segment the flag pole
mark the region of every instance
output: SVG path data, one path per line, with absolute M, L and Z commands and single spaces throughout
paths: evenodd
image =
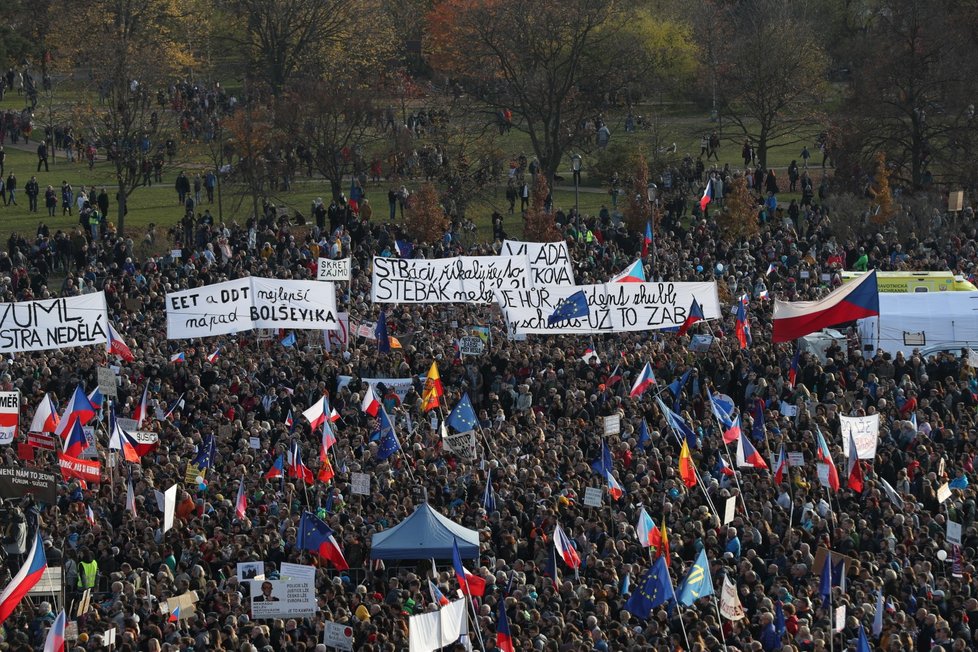
M 722 616 L 719 609 L 719 601 L 715 593 L 712 598 L 718 619 L 718 627 L 721 638 L 725 652 L 727 649 L 727 644 L 725 639 L 725 635 L 723 631 L 723 621 Z
M 678 617 L 686 645 L 687 650 L 691 650 L 691 646 L 689 641 L 688 636 L 683 617 L 683 612 L 682 607 L 677 600 L 676 602 L 678 614 Z

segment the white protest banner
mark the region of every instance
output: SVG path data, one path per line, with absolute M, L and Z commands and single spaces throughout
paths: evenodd
M 949 520 L 948 519 L 946 529 L 946 540 L 950 543 L 957 545 L 962 545 L 962 524 Z
M 254 296 L 251 308 L 251 316 L 254 328 L 265 328 L 314 329 L 335 330 L 338 326 L 335 296 L 335 287 L 333 283 L 301 280 L 268 279 L 257 277 L 250 277 Z
M 392 389 L 402 402 L 413 383 L 413 378 L 362 378 L 361 380 L 372 387 L 375 393 L 378 393 L 378 385 L 383 384 L 388 390 Z M 340 375 L 337 379 L 338 390 L 343 389 L 352 381 L 353 377 L 350 376 Z
M 841 425 L 841 432 L 843 443 L 843 452 L 845 456 L 849 456 L 849 444 L 850 434 L 855 442 L 858 459 L 875 459 L 879 432 L 879 413 L 868 416 L 860 417 L 851 417 L 840 415 Z
M 319 258 L 317 269 L 317 281 L 349 281 L 351 277 L 351 258 L 337 260 L 326 258 Z
M 17 391 L 0 392 L 0 445 L 8 445 L 12 443 L 18 433 L 20 404 L 20 393 L 18 389 Z
M 252 618 L 259 619 L 304 617 L 314 617 L 318 610 L 318 606 L 315 594 L 314 583 L 306 581 L 276 580 L 251 580 L 251 606 Z
M 723 524 L 726 525 L 732 522 L 735 518 L 736 502 L 736 496 L 729 496 L 726 501 L 724 511 L 724 517 Z
M 574 277 L 569 250 L 565 241 L 546 243 L 524 242 L 508 240 L 504 240 L 501 252 L 503 256 L 523 256 L 528 260 L 530 285 L 534 287 L 552 285 L 574 285 Z
M 98 386 L 99 390 L 104 397 L 117 398 L 118 394 L 118 383 L 116 374 L 111 368 L 105 367 L 101 367 L 97 369 Z
M 578 286 L 550 286 L 525 290 L 501 290 L 496 292 L 496 298 L 505 317 L 508 331 L 514 334 L 579 334 L 635 332 L 677 327 L 682 325 L 695 297 L 701 306 L 707 320 L 721 317 L 716 283 L 616 283 Z M 565 299 L 579 292 L 584 293 L 588 306 L 588 315 L 554 322 L 551 326 L 548 319 Z
M 186 339 L 236 333 L 257 328 L 278 329 L 317 329 L 332 330 L 338 328 L 334 284 L 321 282 L 250 277 L 166 294 L 167 339 Z
M 844 628 L 846 623 L 846 605 L 839 605 L 835 610 L 835 623 L 833 631 L 837 633 L 841 632 Z
M 458 341 L 460 355 L 481 355 L 485 349 L 485 343 L 480 336 L 462 336 Z
M 524 289 L 530 288 L 528 268 L 525 257 L 515 256 L 464 256 L 444 259 L 408 259 L 375 257 L 373 262 L 371 300 L 375 303 L 493 303 L 493 291 Z
M 215 336 L 246 331 L 253 328 L 250 317 L 250 310 L 252 295 L 250 279 L 244 278 L 166 294 L 167 339 L 178 339 Z
M 605 436 L 620 434 L 621 430 L 621 418 L 619 414 L 607 416 L 603 417 L 603 431 Z
M 311 565 L 298 564 L 286 562 L 282 562 L 280 566 L 280 578 L 286 580 L 308 582 L 315 583 L 316 568 Z
M 446 451 L 453 453 L 468 459 L 475 459 L 477 455 L 476 448 L 476 435 L 474 430 L 443 437 L 443 443 Z
M 722 616 L 727 619 L 733 621 L 741 620 L 745 618 L 745 613 L 738 595 L 736 585 L 730 581 L 729 577 L 724 576 L 720 599 L 719 609 Z
M 173 527 L 177 493 L 177 485 L 175 484 L 164 492 L 164 517 L 163 534 Z
M 370 474 L 355 472 L 351 474 L 351 490 L 352 494 L 370 496 Z
M 327 647 L 331 647 L 342 650 L 353 651 L 353 629 L 348 625 L 327 621 L 324 624 L 324 637 L 323 642 Z
M 107 309 L 104 291 L 79 296 L 0 304 L 0 353 L 5 353 L 59 349 L 99 344 L 107 342 Z
M 466 626 L 466 600 L 461 599 L 454 601 L 438 610 L 409 617 L 409 652 L 433 652 L 442 648 L 448 648 L 463 635 L 467 633 Z
M 331 351 L 335 350 L 342 351 L 348 348 L 350 336 L 350 316 L 348 312 L 339 312 L 337 315 L 338 328 L 334 330 L 323 330 L 325 351 Z
M 600 507 L 602 504 L 603 491 L 601 488 L 593 487 L 586 487 L 583 501 L 584 505 L 592 507 Z
M 948 483 L 944 482 L 937 490 L 937 497 L 939 504 L 943 504 L 945 501 L 951 497 L 952 493 Z

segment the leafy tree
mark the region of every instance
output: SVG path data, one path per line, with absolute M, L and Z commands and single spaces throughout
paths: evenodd
M 232 173 L 234 180 L 241 182 L 252 202 L 253 217 L 257 218 L 261 216 L 259 209 L 259 201 L 265 193 L 268 176 L 267 165 L 268 161 L 267 156 L 273 141 L 276 129 L 273 110 L 255 101 L 236 110 L 225 122 L 225 127 L 229 135 L 230 148 L 237 157 Z
M 437 243 L 449 228 L 449 221 L 439 196 L 437 188 L 431 183 L 425 183 L 410 196 L 403 225 L 408 234 L 419 243 Z
M 869 189 L 872 211 L 872 221 L 878 224 L 885 224 L 893 215 L 893 199 L 889 182 L 890 172 L 887 165 L 885 153 L 876 152 L 873 179 Z
M 680 29 L 662 29 L 649 35 L 650 26 L 662 26 L 646 10 L 621 0 L 538 0 L 531 9 L 517 3 L 494 0 L 441 0 L 428 15 L 427 57 L 431 65 L 461 81 L 469 91 L 498 111 L 512 109 L 514 126 L 527 134 L 546 177 L 552 179 L 567 149 L 587 144 L 593 137 L 583 126 L 613 100 L 657 78 L 657 63 L 671 71 L 692 68 L 694 46 Z M 672 56 L 690 64 L 681 66 L 672 61 Z
M 645 223 L 652 219 L 651 203 L 648 198 L 649 170 L 645 156 L 640 152 L 633 160 L 634 170 L 632 181 L 632 186 L 629 199 L 624 211 L 625 222 L 630 231 L 644 235 Z
M 731 182 L 731 190 L 729 194 L 724 200 L 724 205 L 718 219 L 718 224 L 723 234 L 733 240 L 752 237 L 759 234 L 758 204 L 748 188 L 746 178 L 738 173 Z
M 532 242 L 552 242 L 563 239 L 557 227 L 554 219 L 554 215 L 546 210 L 546 200 L 550 193 L 546 177 L 541 172 L 534 175 L 531 202 L 524 219 L 524 228 L 523 239 Z
M 722 31 L 721 38 L 714 40 L 717 103 L 722 119 L 731 122 L 740 133 L 754 144 L 760 166 L 767 168 L 767 151 L 773 142 L 788 144 L 808 140 L 822 120 L 816 107 L 823 97 L 824 81 L 827 60 L 819 43 L 817 28 L 796 15 L 796 5 L 778 0 L 743 0 L 714 6 L 715 12 L 712 18 L 707 18 L 712 28 Z

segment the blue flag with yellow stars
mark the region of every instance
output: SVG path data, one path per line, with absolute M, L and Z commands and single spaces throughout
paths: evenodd
M 581 290 L 560 301 L 553 312 L 548 318 L 548 326 L 552 326 L 556 323 L 580 317 L 585 317 L 589 315 L 589 307 L 586 295 L 583 290 Z
M 645 577 L 640 588 L 632 593 L 625 605 L 625 609 L 639 618 L 646 619 L 650 616 L 652 609 L 676 599 L 668 569 L 664 557 L 659 557 Z
M 466 391 L 449 415 L 447 419 L 447 425 L 451 427 L 458 432 L 467 432 L 475 429 L 477 422 L 477 417 L 470 399 Z

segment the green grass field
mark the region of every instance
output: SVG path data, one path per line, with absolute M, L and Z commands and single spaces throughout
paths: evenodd
M 36 141 L 27 151 L 10 145 L 8 140 L 4 178 L 14 171 L 18 180 L 18 206 L 0 206 L 0 237 L 6 239 L 11 232 L 33 233 L 41 221 L 53 229 L 72 229 L 77 223 L 77 216 L 61 216 L 60 205 L 54 218 L 49 218 L 43 204 L 43 191 L 49 184 L 59 189 L 62 181 L 67 180 L 77 192 L 83 186 L 106 187 L 110 198 L 109 220 L 117 223 L 115 183 L 111 164 L 101 159 L 91 171 L 86 163 L 68 163 L 60 153 L 50 164 L 50 172 L 37 172 Z M 178 204 L 173 182 L 181 166 L 165 169 L 163 184 L 139 188 L 130 196 L 126 227 L 127 236 L 139 238 L 150 223 L 156 223 L 160 235 L 183 216 L 183 208 Z M 699 152 L 700 137 L 714 128 L 705 115 L 696 115 L 690 106 L 662 108 L 658 125 L 660 142 L 677 144 L 679 157 L 689 152 L 695 157 Z M 329 198 L 329 185 L 323 180 L 300 177 L 289 192 L 272 194 L 271 199 L 276 205 L 285 206 L 309 216 L 311 202 L 318 197 Z M 489 216 L 496 210 L 505 214 L 507 205 L 504 189 L 502 185 L 472 203 L 467 215 L 479 226 L 479 236 L 489 237 Z M 585 174 L 579 200 L 582 213 L 595 215 L 603 205 L 611 205 L 603 179 L 590 178 Z M 251 213 L 251 196 L 242 196 L 242 188 L 227 185 L 223 190 L 223 218 L 243 222 Z M 614 116 L 609 119 L 613 142 L 624 138 L 649 150 L 653 136 L 650 131 L 624 132 L 622 116 Z M 728 161 L 734 169 L 741 167 L 739 138 L 727 126 L 723 134 L 724 138 L 720 153 L 720 165 Z M 521 153 L 533 154 L 526 134 L 514 130 L 497 141 L 503 152 L 514 157 Z M 801 150 L 801 143 L 774 146 L 769 153 L 769 166 L 784 168 Z M 575 194 L 569 182 L 572 176 L 568 168 L 560 174 L 568 181 L 554 192 L 555 207 L 565 209 L 573 207 Z M 375 219 L 385 219 L 387 182 L 366 188 L 374 207 Z M 32 174 L 36 174 L 41 188 L 38 213 L 29 213 L 23 188 Z M 204 159 L 191 153 L 183 165 L 188 169 L 200 170 L 205 168 Z M 23 109 L 23 100 L 8 94 L 0 109 Z M 518 236 L 521 231 L 519 216 L 506 219 L 507 232 Z M 218 218 L 217 202 L 212 206 L 205 201 L 200 209 L 208 208 Z M 37 124 L 43 124 L 44 102 L 38 109 Z M 651 115 L 655 108 L 643 107 L 645 115 Z M 419 182 L 406 182 L 409 188 L 416 187 Z M 162 251 L 169 243 L 158 241 Z M 56 101 L 63 101 L 62 95 L 55 95 Z M 570 166 L 567 159 L 562 168 Z

